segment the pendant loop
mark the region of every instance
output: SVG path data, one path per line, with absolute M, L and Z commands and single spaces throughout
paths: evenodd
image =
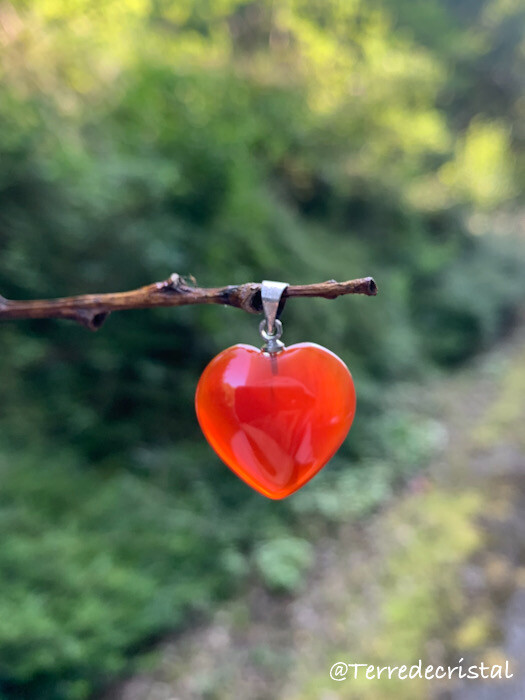
M 261 286 L 261 296 L 265 319 L 261 323 L 259 329 L 263 339 L 267 341 L 262 350 L 271 354 L 278 352 L 284 348 L 284 344 L 279 339 L 282 332 L 282 324 L 277 318 L 278 310 L 282 295 L 288 284 L 280 282 L 264 280 Z

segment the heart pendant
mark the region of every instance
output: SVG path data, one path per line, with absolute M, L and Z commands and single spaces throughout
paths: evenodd
M 249 345 L 239 344 L 220 352 L 206 367 L 198 383 L 195 402 L 198 421 L 206 438 L 219 457 L 244 481 L 263 495 L 273 499 L 281 499 L 298 490 L 325 466 L 341 445 L 351 426 L 354 417 L 356 400 L 353 380 L 347 367 L 339 357 L 322 346 L 312 343 L 298 343 L 271 354 Z

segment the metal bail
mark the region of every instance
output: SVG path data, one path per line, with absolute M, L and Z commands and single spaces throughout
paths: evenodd
M 274 281 L 263 280 L 261 287 L 261 294 L 262 302 L 265 318 L 260 325 L 260 332 L 263 338 L 267 343 L 262 350 L 272 354 L 278 352 L 284 348 L 284 344 L 279 339 L 282 332 L 282 325 L 277 318 L 277 314 L 282 295 L 288 284 Z

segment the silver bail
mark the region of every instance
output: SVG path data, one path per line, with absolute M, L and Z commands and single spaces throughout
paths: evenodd
M 261 294 L 262 304 L 265 316 L 265 320 L 261 321 L 259 328 L 261 335 L 267 344 L 261 349 L 271 354 L 281 351 L 285 346 L 279 339 L 282 333 L 282 324 L 277 318 L 277 314 L 282 295 L 288 284 L 274 281 L 263 280 L 261 287 Z

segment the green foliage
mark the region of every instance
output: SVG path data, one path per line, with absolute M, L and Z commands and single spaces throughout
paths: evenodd
M 524 18 L 519 6 L 493 0 L 473 3 L 311 0 L 184 2 L 138 0 L 29 3 L 19 0 L 0 7 L 3 31 L 0 82 L 0 292 L 7 297 L 28 298 L 120 290 L 163 279 L 175 270 L 210 286 L 270 278 L 300 283 L 373 274 L 382 292 L 376 299 L 297 300 L 286 309 L 286 342 L 312 340 L 329 346 L 348 363 L 356 380 L 359 406 L 353 431 L 329 470 L 287 503 L 267 502 L 248 490 L 207 450 L 193 414 L 193 395 L 199 373 L 214 354 L 233 342 L 259 342 L 254 319 L 228 308 L 187 308 L 115 314 L 97 335 L 68 323 L 48 321 L 5 324 L 1 329 L 0 520 L 4 525 L 4 546 L 0 554 L 0 690 L 6 697 L 83 698 L 105 679 L 125 670 L 146 642 L 229 594 L 255 569 L 270 587 L 295 590 L 311 558 L 311 543 L 297 534 L 313 516 L 334 520 L 363 515 L 387 497 L 397 480 L 418 468 L 439 438 L 437 427 L 399 407 L 397 387 L 468 358 L 491 343 L 509 326 L 525 291 L 522 248 L 505 236 L 489 241 L 476 234 L 475 216 L 491 217 L 500 209 L 512 220 L 523 173 L 519 80 L 523 58 L 515 28 Z
M 129 651 L 183 620 L 186 614 L 207 611 L 212 600 L 223 596 L 233 575 L 237 579 L 243 575 L 243 558 L 239 548 L 239 528 L 224 528 L 200 498 L 180 500 L 177 493 L 146 485 L 140 477 L 123 472 L 103 477 L 75 463 L 75 455 L 68 452 L 38 459 L 36 465 L 29 459 L 6 455 L 1 463 L 2 483 L 0 514 L 4 543 L 0 553 L 0 640 L 0 674 L 5 684 L 25 682 L 31 697 L 85 698 L 91 689 L 84 679 L 111 674 L 126 668 Z
M 254 556 L 257 568 L 266 584 L 271 588 L 291 592 L 300 588 L 304 585 L 304 575 L 306 570 L 313 561 L 313 547 L 307 540 L 295 537 L 285 537 L 264 543 L 256 548 Z

